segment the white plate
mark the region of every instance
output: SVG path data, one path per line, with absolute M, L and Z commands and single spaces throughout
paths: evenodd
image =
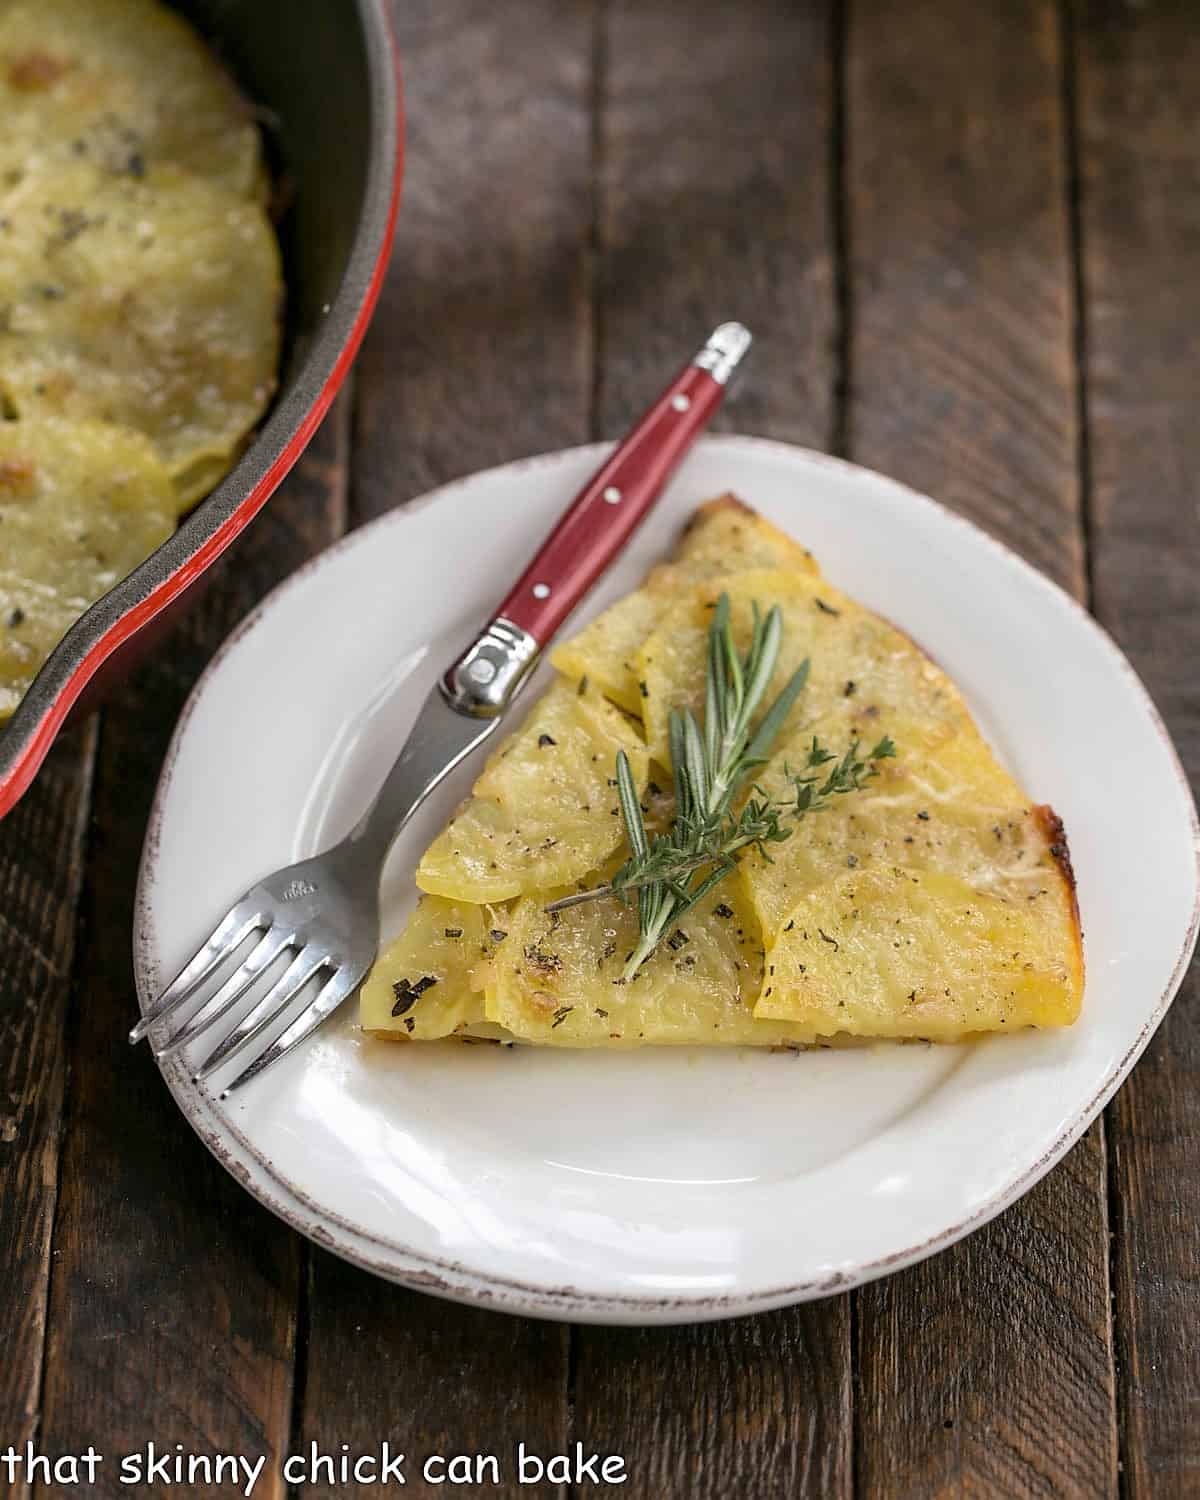
M 930 501 L 876 474 L 778 443 L 727 437 L 704 440 L 579 618 L 587 618 L 635 585 L 699 501 L 730 488 L 813 548 L 830 579 L 919 639 L 963 687 L 992 742 L 1031 792 L 1064 817 L 1078 876 L 1088 969 L 1083 1017 L 1074 1028 L 949 1047 L 880 1047 L 789 1056 L 717 1049 L 613 1054 L 379 1043 L 358 1036 L 353 1003 L 314 1040 L 224 1106 L 192 1083 L 178 1061 L 163 1067 L 168 1084 L 194 1128 L 251 1192 L 293 1225 L 347 1258 L 415 1288 L 509 1310 L 592 1321 L 663 1323 L 723 1317 L 821 1296 L 901 1267 L 950 1244 L 1024 1193 L 1078 1138 L 1131 1067 L 1174 995 L 1197 937 L 1197 815 L 1175 753 L 1144 689 L 1113 643 L 1066 594 L 983 534 Z M 137 985 L 143 1007 L 237 893 L 266 871 L 312 852 L 350 826 L 395 753 L 427 685 L 490 610 L 605 449 L 592 447 L 521 462 L 456 483 L 353 534 L 277 589 L 231 639 L 197 685 L 168 753 L 143 857 L 135 938 Z M 470 767 L 434 796 L 393 850 L 383 890 L 388 936 L 409 908 L 415 858 L 472 778 Z

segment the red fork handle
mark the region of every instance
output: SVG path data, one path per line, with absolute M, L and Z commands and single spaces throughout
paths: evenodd
M 693 362 L 685 366 L 603 465 L 583 487 L 496 612 L 526 631 L 545 647 L 568 616 L 613 561 L 661 494 L 664 485 L 700 433 L 706 428 L 723 397 L 725 387 L 705 368 Z
M 695 358 L 687 364 L 574 499 L 501 605 L 489 626 L 446 676 L 443 689 L 453 706 L 471 714 L 493 716 L 503 712 L 546 645 L 627 542 L 659 496 L 668 478 L 709 422 L 723 396 L 726 384 L 750 345 L 750 333 L 738 323 L 721 324 Z

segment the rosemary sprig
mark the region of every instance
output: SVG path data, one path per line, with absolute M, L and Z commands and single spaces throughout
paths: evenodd
M 776 604 L 764 616 L 755 602 L 750 645 L 743 657 L 733 641 L 728 596 L 721 594 L 709 628 L 703 729 L 690 709 L 674 709 L 669 718 L 668 737 L 675 796 L 675 817 L 669 833 L 649 836 L 627 756 L 619 750 L 616 769 L 618 796 L 631 853 L 610 883 L 562 899 L 546 909 L 552 912 L 606 896 L 627 899 L 636 892 L 640 939 L 626 962 L 622 979 L 628 981 L 687 912 L 735 868 L 739 853 L 752 846 L 769 860 L 768 845 L 789 839 L 798 819 L 828 807 L 837 796 L 856 791 L 877 774 L 877 763 L 896 752 L 886 735 L 863 757 L 855 740 L 839 760 L 814 738 L 800 769 L 783 766 L 790 794 L 773 798 L 757 785 L 739 810 L 733 806 L 755 770 L 767 761 L 770 747 L 808 679 L 809 661 L 801 664 L 751 733 L 751 723 L 774 673 L 782 639 L 782 615 Z

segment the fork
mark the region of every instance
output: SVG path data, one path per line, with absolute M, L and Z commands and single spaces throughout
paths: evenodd
M 192 1073 L 201 1083 L 261 1038 L 266 1043 L 219 1094 L 225 1099 L 307 1038 L 358 988 L 377 954 L 380 929 L 379 879 L 390 847 L 409 818 L 436 786 L 494 732 L 531 674 L 548 642 L 628 540 L 695 439 L 705 429 L 752 338 L 742 324 L 726 323 L 719 327 L 580 491 L 485 628 L 431 690 L 397 759 L 365 814 L 343 840 L 320 854 L 268 874 L 239 898 L 194 955 L 150 1005 L 129 1036 L 133 1044 L 148 1036 L 159 1059 L 181 1052 L 203 1036 L 218 1040 Z M 218 988 L 198 1002 L 203 986 L 224 974 Z M 286 1025 L 268 1038 L 272 1026 L 286 1019 Z M 247 942 L 253 944 L 229 972 Z

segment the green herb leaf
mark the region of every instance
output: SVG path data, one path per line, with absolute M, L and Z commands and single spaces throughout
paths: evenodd
M 621 749 L 617 753 L 616 776 L 619 802 L 626 827 L 628 840 L 635 858 L 643 859 L 648 852 L 649 846 L 636 785 L 633 779 L 630 764 L 625 751 Z
M 810 660 L 806 658 L 782 690 L 763 719 L 746 749 L 744 760 L 755 765 L 763 763 L 767 757 L 771 745 L 807 682 L 810 669 Z

